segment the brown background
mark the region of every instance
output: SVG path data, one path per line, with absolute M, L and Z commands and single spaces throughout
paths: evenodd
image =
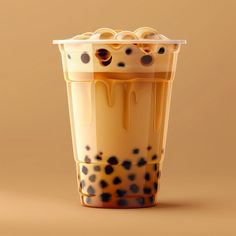
M 165 235 L 236 235 L 234 218 L 236 209 L 235 172 L 236 157 L 235 148 L 236 132 L 235 90 L 236 86 L 235 75 L 235 9 L 236 5 L 234 0 L 200 0 L 196 1 L 182 0 L 142 0 L 130 1 L 126 0 L 112 1 L 107 0 L 91 1 L 54 0 L 50 1 L 34 0 L 8 1 L 1 1 L 0 14 L 1 31 L 0 56 L 0 179 L 0 235 L 7 236 L 18 235 Z M 132 30 L 140 26 L 151 26 L 173 39 L 187 39 L 188 45 L 181 48 L 172 100 L 166 158 L 161 182 L 160 205 L 154 208 L 130 210 L 107 210 L 84 208 L 79 205 L 71 141 L 65 84 L 63 80 L 59 51 L 56 46 L 51 45 L 52 39 L 60 39 L 104 26 Z

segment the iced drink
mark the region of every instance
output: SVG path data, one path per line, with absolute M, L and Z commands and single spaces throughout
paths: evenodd
M 165 149 L 171 93 L 172 82 L 174 78 L 177 58 L 180 46 L 185 41 L 170 40 L 153 29 L 148 27 L 142 27 L 133 32 L 103 28 L 91 33 L 86 33 L 76 36 L 71 39 L 55 41 L 59 44 L 63 64 L 64 76 L 67 86 L 73 147 L 77 170 L 77 176 L 81 202 L 83 206 L 113 208 L 129 208 L 153 206 L 157 204 L 157 195 Z

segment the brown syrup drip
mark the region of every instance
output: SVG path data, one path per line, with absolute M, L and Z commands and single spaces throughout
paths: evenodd
M 135 89 L 135 81 L 129 81 L 113 80 L 101 79 L 97 79 L 93 81 L 95 82 L 91 82 L 91 94 L 89 95 L 91 103 L 92 104 L 92 97 L 91 99 L 92 93 L 93 95 L 92 89 L 96 89 L 96 85 L 99 83 L 103 84 L 106 91 L 106 94 L 108 106 L 113 107 L 115 103 L 115 87 L 117 83 L 121 83 L 123 87 L 124 94 L 123 113 L 123 126 L 126 131 L 130 128 L 131 124 L 132 109 L 133 105 L 137 104 L 137 92 Z M 153 128 L 154 132 L 159 132 L 160 130 L 161 124 L 163 117 L 163 111 L 165 99 L 166 92 L 165 91 L 167 85 L 164 83 L 158 84 L 161 82 L 157 81 L 151 81 L 152 85 L 153 107 L 154 112 L 153 113 L 154 118 L 153 121 Z M 93 85 L 95 85 L 95 88 L 93 88 Z M 91 107 L 91 113 L 92 111 L 92 106 Z M 92 112 L 91 115 L 92 117 Z

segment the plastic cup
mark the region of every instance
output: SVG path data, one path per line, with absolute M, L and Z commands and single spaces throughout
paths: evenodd
M 59 45 L 61 54 L 64 74 L 67 88 L 72 138 L 73 142 L 74 157 L 76 162 L 78 184 L 81 204 L 85 206 L 107 208 L 133 208 L 153 206 L 157 204 L 157 196 L 160 183 L 160 178 L 165 151 L 170 104 L 172 83 L 175 75 L 177 58 L 181 44 L 186 42 L 182 40 L 159 40 L 147 39 L 139 40 L 127 38 L 129 39 L 79 40 L 57 40 L 53 42 Z

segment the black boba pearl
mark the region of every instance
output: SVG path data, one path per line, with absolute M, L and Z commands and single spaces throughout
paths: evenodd
M 140 158 L 140 159 L 137 164 L 139 168 L 140 167 L 146 165 L 147 161 L 143 158 Z
M 148 145 L 147 150 L 151 150 L 152 148 L 153 147 L 149 146 Z
M 99 155 L 98 154 L 95 158 L 98 160 L 102 160 L 102 157 Z
M 100 196 L 102 201 L 105 202 L 106 202 L 110 201 L 111 197 L 111 194 L 109 193 L 102 193 Z
M 130 169 L 132 164 L 131 161 L 123 161 L 122 165 L 125 169 L 129 170 Z
M 103 66 L 107 66 L 111 63 L 112 59 L 112 57 L 110 57 L 109 60 L 103 61 L 101 61 L 101 63 Z
M 144 194 L 150 194 L 151 192 L 151 188 L 145 187 L 143 189 Z
M 69 54 L 67 54 L 68 59 L 71 59 L 71 55 Z
M 128 201 L 124 199 L 118 199 L 117 204 L 120 206 L 124 206 L 128 205 Z
M 159 178 L 161 174 L 159 170 L 157 173 L 157 178 Z
M 156 162 L 153 166 L 154 171 L 158 170 L 157 169 L 157 165 Z
M 99 152 L 99 155 L 103 155 L 103 152 Z
M 154 203 L 155 201 L 155 200 L 154 196 L 152 196 L 149 198 L 150 202 L 150 203 Z
M 101 180 L 100 183 L 99 183 L 101 188 L 105 188 L 109 185 L 108 184 L 105 180 Z
M 144 175 L 145 180 L 149 181 L 150 179 L 150 174 L 149 173 L 145 173 L 145 177 Z
M 113 165 L 117 165 L 118 164 L 118 160 L 116 156 L 111 156 L 107 161 L 109 164 Z
M 152 60 L 152 56 L 150 55 L 145 55 L 141 57 L 141 64 L 146 66 L 151 64 L 153 59 Z
M 82 166 L 82 171 L 86 176 L 88 172 L 88 168 L 84 166 Z
M 153 187 L 157 192 L 158 188 L 158 183 L 156 182 L 153 183 Z
M 88 53 L 86 52 L 84 52 L 81 56 L 81 61 L 86 64 L 90 61 L 90 57 Z
M 138 154 L 139 153 L 139 149 L 138 148 L 134 148 L 136 149 L 133 149 L 133 154 Z
M 131 181 L 135 180 L 136 177 L 135 174 L 129 174 L 128 177 L 128 179 L 132 180 Z
M 145 203 L 145 199 L 142 197 L 138 198 L 136 200 L 140 205 L 144 205 Z
M 137 193 L 139 191 L 139 187 L 135 184 L 131 184 L 130 187 L 130 191 L 134 193 Z
M 87 189 L 88 194 L 93 195 L 95 195 L 95 189 L 91 186 L 90 185 Z
M 125 67 L 125 63 L 124 62 L 120 62 L 116 65 L 119 67 Z
M 162 46 L 160 49 L 159 47 L 158 54 L 164 54 L 165 50 L 164 46 L 163 48 Z
M 87 163 L 91 163 L 91 160 L 88 156 L 87 154 L 84 159 L 85 162 Z
M 152 160 L 156 160 L 157 159 L 157 155 L 155 153 L 152 157 Z
M 125 52 L 128 56 L 129 55 L 132 53 L 132 49 L 131 48 L 127 48 Z
M 97 55 L 101 58 L 105 59 L 109 54 L 109 51 L 105 49 L 101 48 L 103 49 L 98 49 L 97 51 Z
M 116 192 L 118 196 L 118 197 L 122 197 L 128 192 L 125 190 L 121 189 L 117 189 Z
M 90 149 L 91 148 L 87 145 L 86 144 L 85 148 L 88 152 Z
M 92 201 L 91 197 L 86 197 L 86 200 L 85 200 L 87 204 L 90 204 Z
M 107 165 L 105 168 L 105 172 L 107 175 L 111 174 L 114 170 L 112 166 L 111 165 Z
M 91 182 L 95 182 L 96 180 L 96 175 L 94 174 L 90 176 L 89 175 L 89 179 Z
M 93 167 L 94 171 L 100 171 L 101 170 L 100 166 L 97 165 Z
M 82 180 L 81 179 L 80 184 L 81 189 L 83 189 L 85 186 L 86 185 L 84 180 Z
M 122 182 L 120 178 L 118 176 L 113 179 L 113 184 L 116 185 L 120 184 Z

